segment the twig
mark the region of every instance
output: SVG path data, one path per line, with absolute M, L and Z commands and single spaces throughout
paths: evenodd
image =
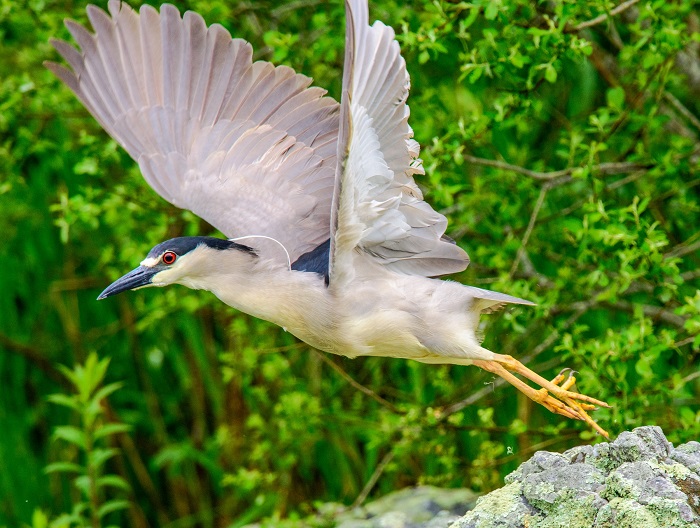
M 390 402 L 386 400 L 367 387 L 361 384 L 354 379 L 338 365 L 324 354 L 315 350 L 313 351 L 320 359 L 334 370 L 344 379 L 354 387 L 372 398 L 384 407 L 397 414 L 404 414 L 403 412 Z
M 633 172 L 628 175 L 605 186 L 605 190 L 609 191 L 614 190 L 618 188 L 633 182 L 641 178 L 645 173 L 645 171 L 636 171 L 638 172 Z
M 288 11 L 295 11 L 304 8 L 308 8 L 322 3 L 322 0 L 297 0 L 299 1 L 294 1 L 276 8 L 271 11 L 272 18 L 276 19 L 281 15 Z
M 687 192 L 687 190 L 691 189 L 700 185 L 700 179 L 696 179 L 689 182 L 683 186 L 678 186 L 671 189 L 663 193 L 659 194 L 654 197 L 650 203 L 653 204 L 661 202 L 682 192 Z
M 686 320 L 684 317 L 677 315 L 670 311 L 660 307 L 651 305 L 645 305 L 624 301 L 618 301 L 614 303 L 604 303 L 614 308 L 633 313 L 636 307 L 641 307 L 643 314 L 649 317 L 659 319 L 665 322 L 680 328 L 684 328 Z
M 466 398 L 460 401 L 446 407 L 440 412 L 437 418 L 441 421 L 453 414 L 460 411 L 464 408 L 474 404 L 490 393 L 496 388 L 500 387 L 506 383 L 503 378 L 496 378 L 493 382 L 486 385 Z
M 700 278 L 700 270 L 696 269 L 691 271 L 685 272 L 681 274 L 681 277 L 685 283 L 686 282 L 699 278 Z
M 124 458 L 128 459 L 136 480 L 141 486 L 141 491 L 131 490 L 135 493 L 144 492 L 151 504 L 156 506 L 155 509 L 159 525 L 168 525 L 171 521 L 167 513 L 167 509 L 163 503 L 145 464 L 142 457 L 142 453 L 136 445 L 132 437 L 129 434 L 122 433 L 115 435 L 115 440 L 119 446 Z M 116 412 L 111 406 L 107 400 L 103 404 L 105 408 L 105 412 L 109 422 L 120 422 L 122 421 Z M 125 474 L 122 475 L 126 478 Z
M 696 131 L 700 132 L 700 119 L 699 119 L 673 95 L 669 91 L 664 92 L 664 97 L 671 105 L 676 111 L 688 120 L 694 127 Z
M 46 356 L 44 352 L 31 346 L 20 343 L 0 333 L 0 346 L 7 351 L 16 353 L 21 356 L 34 367 L 37 367 L 53 380 L 64 386 L 68 386 L 66 378 L 53 364 Z
M 535 278 L 540 286 L 546 288 L 550 288 L 554 287 L 554 282 L 548 278 L 548 277 L 536 270 L 529 256 L 527 251 L 523 249 L 521 260 L 523 269 L 522 276 L 529 278 Z
M 571 175 L 580 167 L 573 167 L 556 171 L 545 172 L 532 170 L 505 162 L 465 155 L 464 160 L 470 163 L 483 166 L 488 166 L 514 172 L 525 175 L 538 180 L 551 180 Z M 627 162 L 608 162 L 590 167 L 593 171 L 603 175 L 628 173 L 652 167 L 653 165 L 649 163 Z
M 553 219 L 567 216 L 588 203 L 588 197 L 586 194 L 586 198 L 577 201 L 568 207 L 564 208 L 545 217 L 540 220 L 541 223 L 545 223 L 550 221 Z M 645 172 L 643 171 L 637 171 L 639 172 L 634 172 L 625 177 L 606 185 L 604 189 L 608 191 L 614 190 L 622 186 L 635 181 L 644 176 Z
M 387 465 L 390 463 L 394 456 L 394 451 L 389 451 L 382 459 L 358 496 L 355 500 L 350 508 L 351 509 L 357 508 L 364 502 L 381 475 Z
M 687 241 L 676 246 L 670 251 L 664 255 L 665 259 L 677 257 L 681 257 L 694 252 L 700 249 L 700 240 L 695 241 L 695 242 L 688 244 Z
M 51 283 L 50 288 L 51 293 L 58 292 L 82 290 L 98 287 L 103 284 L 103 281 L 94 277 L 89 277 L 87 278 L 69 278 L 60 280 L 56 280 Z
M 689 337 L 673 343 L 672 347 L 677 347 L 679 348 L 686 345 L 691 343 L 695 341 L 695 336 L 690 336 L 692 337 Z M 696 377 L 700 376 L 700 371 L 696 371 L 697 376 L 693 376 Z M 688 379 L 684 379 L 685 382 Z
M 616 15 L 626 10 L 635 4 L 639 2 L 639 0 L 627 0 L 611 10 L 609 13 L 604 13 L 590 20 L 583 22 L 572 28 L 565 29 L 565 32 L 569 33 L 573 32 L 577 32 L 599 24 L 611 17 Z
M 521 241 L 521 243 L 511 267 L 510 272 L 510 276 L 512 277 L 516 270 L 522 258 L 530 236 L 533 230 L 541 208 L 550 186 L 549 182 L 540 188 L 540 193 L 532 213 L 526 230 Z

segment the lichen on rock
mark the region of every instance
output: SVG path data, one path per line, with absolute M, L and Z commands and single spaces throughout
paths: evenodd
M 474 508 L 449 528 L 691 528 L 700 526 L 700 443 L 693 442 L 674 448 L 658 427 L 647 426 L 620 434 L 615 441 L 591 446 L 579 446 L 560 454 L 540 451 L 505 478 L 506 486 L 480 498 Z

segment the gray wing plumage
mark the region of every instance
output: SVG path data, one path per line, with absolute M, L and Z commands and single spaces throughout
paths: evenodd
M 487 314 L 495 312 L 510 304 L 517 304 L 535 306 L 533 302 L 506 294 L 489 290 L 486 290 L 472 286 L 465 286 L 463 291 L 475 299 L 474 312 Z
M 379 21 L 369 26 L 367 0 L 346 0 L 347 21 L 345 65 L 338 146 L 338 163 L 331 229 L 331 283 L 353 273 L 354 261 L 358 252 L 378 263 L 402 273 L 429 276 L 434 276 L 461 271 L 467 267 L 469 259 L 463 250 L 443 237 L 447 224 L 446 218 L 432 209 L 424 200 L 412 176 L 424 173 L 419 154 L 419 147 L 408 124 L 409 109 L 406 103 L 410 82 L 393 30 Z
M 287 68 L 260 61 L 252 64 L 252 46 L 240 39 L 233 39 L 219 24 L 208 27 L 199 15 L 188 11 L 183 18 L 175 7 L 163 4 L 160 13 L 146 5 L 138 13 L 118 0 L 109 0 L 109 15 L 92 5 L 87 10 L 95 35 L 73 21 L 65 21 L 81 51 L 58 39 L 51 42 L 73 69 L 49 62 L 46 66 L 65 82 L 112 137 L 138 162 L 145 178 L 157 193 L 178 207 L 190 210 L 229 236 L 263 235 L 275 238 L 285 246 L 293 260 L 328 239 L 335 173 L 338 126 L 338 105 L 319 88 L 308 88 L 312 80 Z

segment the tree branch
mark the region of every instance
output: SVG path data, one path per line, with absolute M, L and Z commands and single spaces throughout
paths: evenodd
M 390 450 L 382 459 L 358 496 L 355 500 L 350 508 L 351 509 L 357 508 L 364 502 L 379 478 L 381 474 L 394 457 L 394 452 Z
M 521 240 L 520 248 L 519 246 L 516 257 L 513 262 L 510 271 L 510 276 L 513 276 L 517 268 L 519 263 L 523 257 L 530 236 L 534 228 L 538 216 L 547 193 L 550 187 L 550 182 L 541 187 L 539 195 L 531 216 L 526 230 Z
M 566 28 L 564 32 L 569 33 L 578 32 L 584 29 L 586 29 L 599 24 L 611 17 L 615 16 L 631 7 L 635 4 L 639 2 L 639 0 L 627 0 L 611 10 L 609 13 L 604 13 L 590 20 L 581 23 L 571 28 Z
M 696 132 L 700 132 L 700 119 L 699 119 L 671 93 L 667 91 L 665 91 L 663 96 L 666 101 L 682 116 L 696 129 Z
M 551 180 L 571 175 L 580 167 L 573 167 L 556 171 L 545 172 L 532 170 L 505 162 L 465 155 L 463 160 L 476 165 L 487 166 L 506 170 L 525 175 L 537 180 Z M 593 171 L 603 175 L 618 174 L 634 172 L 643 169 L 648 169 L 654 165 L 650 163 L 624 162 L 610 162 L 592 166 Z
M 337 364 L 326 356 L 326 354 L 316 351 L 314 348 L 313 351 L 320 359 L 334 370 L 344 379 L 354 387 L 372 398 L 384 407 L 397 414 L 404 414 L 403 412 L 390 402 L 386 400 L 370 389 L 361 384 L 355 380 Z
M 684 317 L 677 315 L 670 311 L 658 306 L 638 304 L 627 301 L 618 301 L 614 303 L 603 303 L 617 309 L 633 313 L 636 306 L 641 306 L 643 314 L 649 317 L 657 319 L 680 328 L 684 328 L 686 320 Z
M 694 252 L 700 249 L 700 240 L 696 240 L 695 242 L 690 243 L 687 241 L 677 245 L 664 255 L 664 259 L 681 257 Z M 698 234 L 692 236 L 692 238 Z
M 43 352 L 31 346 L 20 343 L 0 333 L 0 347 L 6 350 L 17 354 L 25 358 L 27 362 L 43 371 L 48 377 L 64 386 L 69 386 L 65 377 L 53 364 L 46 356 Z
M 681 274 L 681 278 L 686 282 L 699 278 L 700 278 L 700 270 L 695 270 L 685 272 Z

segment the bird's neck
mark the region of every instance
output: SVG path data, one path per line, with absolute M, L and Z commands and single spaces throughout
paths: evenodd
M 193 288 L 211 291 L 223 302 L 241 311 L 262 319 L 275 323 L 308 342 L 314 339 L 309 333 L 323 333 L 323 329 L 317 327 L 320 321 L 328 321 L 330 307 L 327 290 L 323 278 L 314 273 L 293 271 L 283 264 L 253 256 L 245 256 L 247 261 L 241 261 L 241 255 L 233 254 L 230 262 L 224 262 L 197 277 L 191 277 L 185 285 Z

